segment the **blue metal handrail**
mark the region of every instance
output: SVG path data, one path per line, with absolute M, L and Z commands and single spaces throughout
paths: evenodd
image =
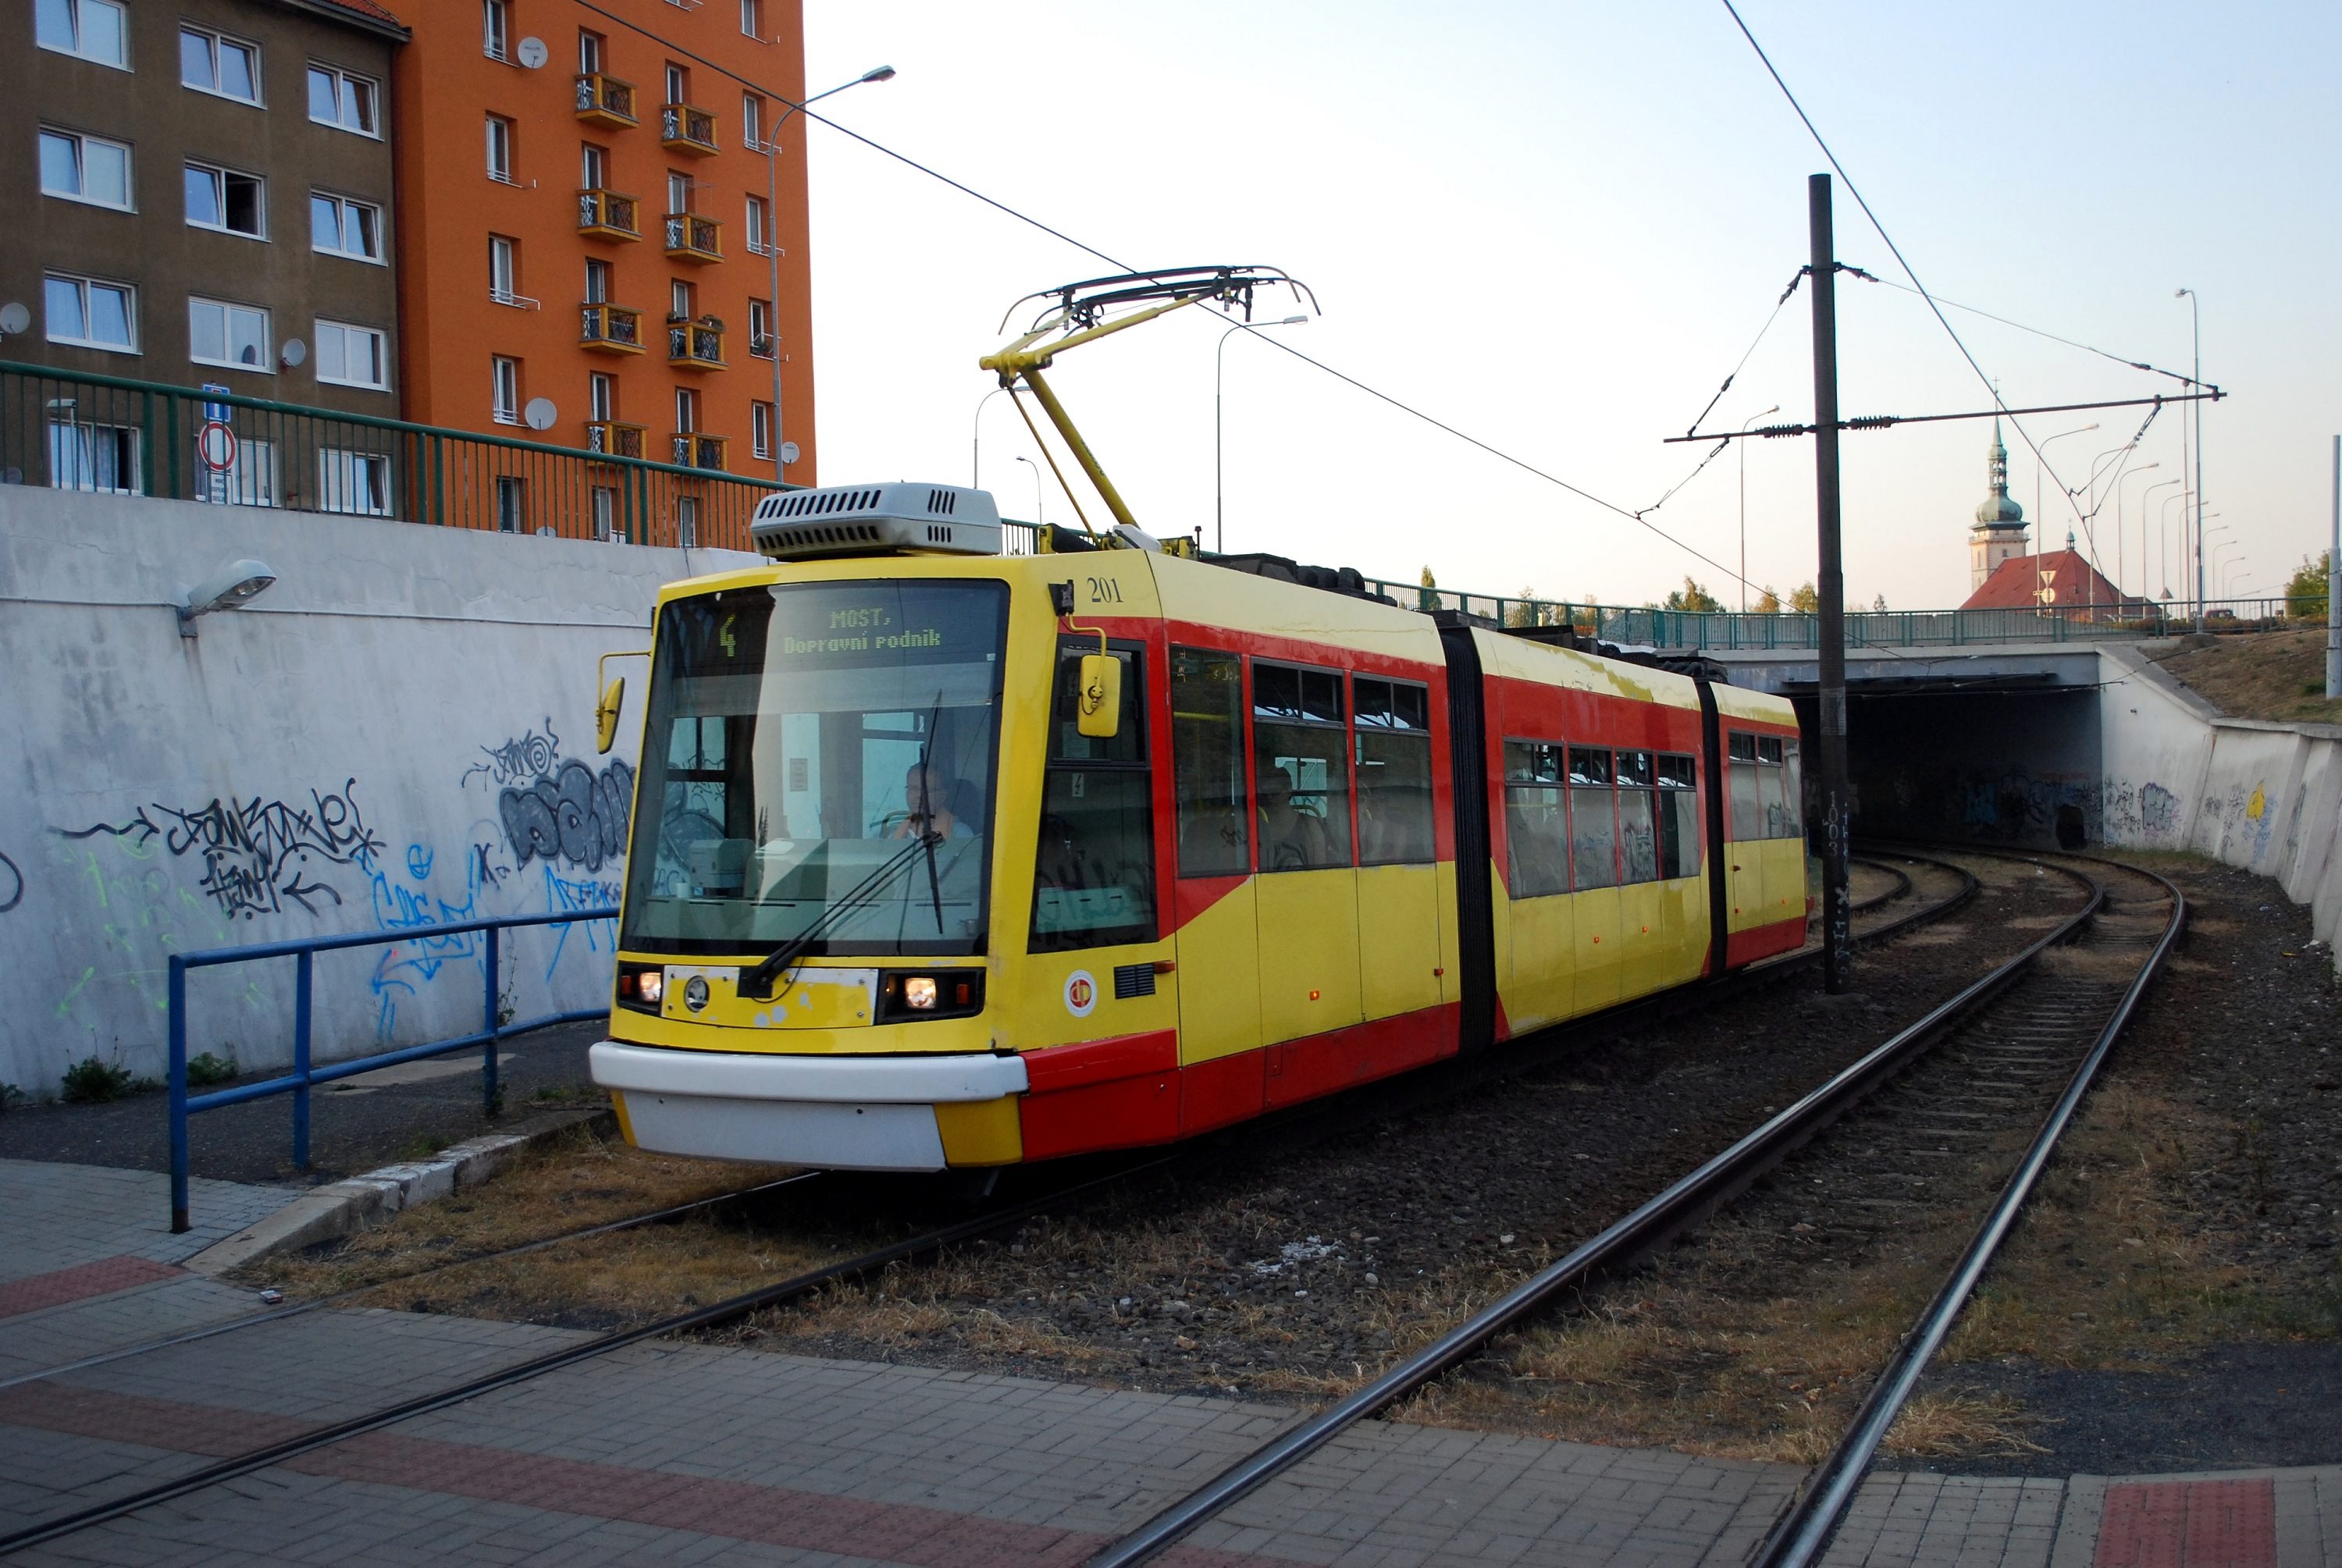
M 499 933 L 505 928 L 616 918 L 619 910 L 608 906 L 552 914 L 520 915 L 169 954 L 167 987 L 172 1230 L 176 1234 L 190 1230 L 188 1119 L 193 1114 L 285 1093 L 294 1094 L 294 1164 L 305 1171 L 309 1164 L 311 1086 L 398 1064 L 445 1054 L 475 1045 L 484 1045 L 483 1094 L 485 1110 L 494 1115 L 500 1099 L 495 1047 L 502 1039 L 545 1026 L 606 1016 L 606 1006 L 556 1013 L 508 1024 L 498 1023 Z M 475 933 L 485 933 L 483 1029 L 457 1037 L 319 1066 L 311 1064 L 313 966 L 315 953 Z M 192 1097 L 188 1094 L 186 1037 L 186 971 L 285 956 L 296 958 L 295 1059 L 291 1074 Z

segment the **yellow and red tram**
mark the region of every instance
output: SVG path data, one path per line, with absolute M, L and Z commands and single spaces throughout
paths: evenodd
M 1176 1140 L 1800 946 L 1807 917 L 1796 722 L 1787 702 L 1662 669 L 1141 546 L 1005 557 L 989 496 L 953 486 L 899 484 L 786 493 L 762 503 L 755 531 L 767 565 L 669 585 L 659 597 L 609 1035 L 591 1057 L 632 1143 L 706 1156 L 876 1169 L 987 1166 Z

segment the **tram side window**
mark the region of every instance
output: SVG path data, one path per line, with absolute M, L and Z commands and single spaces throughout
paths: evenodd
M 1516 899 L 1568 893 L 1570 849 L 1564 791 L 1564 749 L 1560 744 L 1507 740 L 1504 746 L 1509 896 Z
M 1795 838 L 1802 836 L 1801 811 L 1802 804 L 1797 744 L 1779 737 L 1758 737 L 1758 749 L 1767 838 Z
M 1731 836 L 1735 842 L 1758 840 L 1766 835 L 1759 784 L 1758 736 L 1736 732 L 1728 735 L 1729 802 Z
M 1612 753 L 1606 748 L 1568 747 L 1572 855 L 1575 887 L 1580 891 L 1615 886 L 1619 883 L 1617 820 Z
M 1078 730 L 1081 658 L 1098 650 L 1095 642 L 1067 642 L 1060 646 L 1055 680 L 1048 758 L 1046 766 L 1030 949 L 1037 953 L 1152 941 L 1156 934 L 1149 773 L 1145 738 L 1144 662 L 1137 648 L 1111 649 L 1122 664 L 1120 724 L 1114 737 L 1084 737 Z
M 691 895 L 740 897 L 746 881 L 751 825 L 735 821 L 728 755 L 731 725 L 737 723 L 753 731 L 755 717 L 718 714 L 678 714 L 670 733 L 662 834 L 682 847 Z
M 1661 754 L 1656 759 L 1656 769 L 1660 877 L 1666 880 L 1698 875 L 1700 865 L 1700 827 L 1694 759 L 1690 755 Z
M 1426 863 L 1435 859 L 1428 688 L 1416 684 L 1354 676 L 1359 860 L 1362 864 Z
M 1618 827 L 1623 883 L 1631 884 L 1651 883 L 1660 878 L 1656 826 L 1657 806 L 1652 753 L 1623 750 L 1616 753 Z
M 1351 865 L 1348 729 L 1340 673 L 1257 663 L 1253 667 L 1256 780 L 1260 870 L 1266 872 Z
M 1196 877 L 1247 874 L 1251 862 L 1246 821 L 1246 761 L 1240 659 L 1231 654 L 1174 647 L 1171 652 L 1172 740 L 1179 876 Z

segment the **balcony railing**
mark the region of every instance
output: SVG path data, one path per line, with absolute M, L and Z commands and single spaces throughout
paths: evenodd
M 647 431 L 644 425 L 610 421 L 589 421 L 586 425 L 587 438 L 586 450 L 594 454 L 639 459 L 645 455 Z
M 769 332 L 752 332 L 748 340 L 748 350 L 752 356 L 768 359 L 773 357 L 775 351 L 774 338 Z
M 599 189 L 579 191 L 579 233 L 592 236 L 624 241 L 635 241 L 640 239 L 639 205 L 636 197 Z
M 672 437 L 672 459 L 675 465 L 726 473 L 728 437 L 695 433 L 678 433 Z
M 686 369 L 726 368 L 723 348 L 724 328 L 710 318 L 698 322 L 670 322 L 668 325 L 668 364 Z
M 689 105 L 667 104 L 662 108 L 662 145 L 665 148 L 697 156 L 712 155 L 719 151 L 716 139 L 716 117 L 712 113 Z
M 721 223 L 716 219 L 691 213 L 670 213 L 666 216 L 665 253 L 669 258 L 700 264 L 721 261 L 720 237 Z
M 592 351 L 617 354 L 638 354 L 644 351 L 640 335 L 639 311 L 602 302 L 582 305 L 581 345 Z
M 636 124 L 634 84 L 596 73 L 582 73 L 575 77 L 575 107 L 577 118 L 586 123 L 615 128 L 630 128 Z

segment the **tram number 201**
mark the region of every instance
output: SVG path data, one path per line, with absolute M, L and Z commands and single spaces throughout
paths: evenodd
M 1092 576 L 1086 578 L 1088 598 L 1092 604 L 1123 603 L 1123 595 L 1118 583 L 1113 580 Z

